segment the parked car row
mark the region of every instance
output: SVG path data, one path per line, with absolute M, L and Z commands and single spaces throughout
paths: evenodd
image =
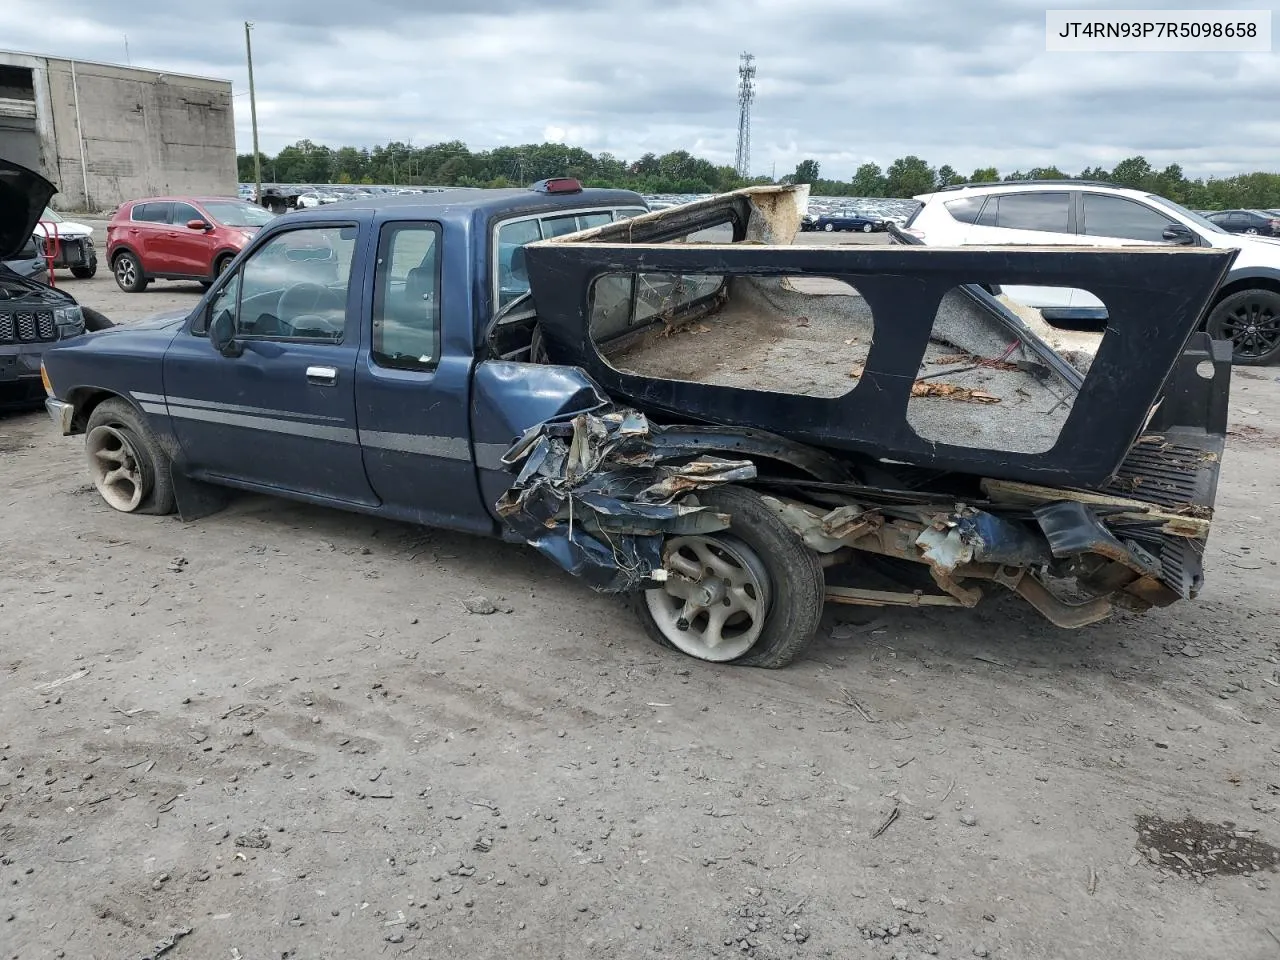
M 801 223 L 801 230 L 807 232 L 819 231 L 828 232 L 837 232 L 844 231 L 869 233 L 879 231 L 885 231 L 888 227 L 887 218 L 850 211 L 834 211 L 822 213 L 809 213 L 804 216 Z
M 1280 242 L 1267 237 L 1230 233 L 1212 217 L 1204 217 L 1164 197 L 1103 182 L 1081 181 L 1024 181 L 1003 183 L 959 185 L 916 197 L 921 204 L 903 231 L 928 246 L 999 245 L 1077 245 L 1111 247 L 1131 245 L 1174 245 L 1238 250 L 1229 273 L 1215 293 L 1203 327 L 1214 339 L 1231 341 L 1235 363 L 1264 364 L 1280 360 Z M 1004 296 L 1042 311 L 1047 321 L 1070 325 L 1106 326 L 1108 316 L 1105 303 L 1089 290 L 1043 286 L 1002 286 Z M 1231 216 L 1240 211 L 1226 211 L 1213 216 Z

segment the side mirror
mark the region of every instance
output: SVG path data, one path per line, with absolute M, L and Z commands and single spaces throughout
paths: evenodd
M 209 325 L 208 334 L 210 342 L 214 349 L 227 358 L 239 356 L 242 351 L 235 338 L 236 327 L 235 318 L 231 310 L 224 309 L 213 316 Z
M 1184 245 L 1194 245 L 1197 241 L 1197 237 L 1186 225 L 1178 223 L 1171 223 L 1163 231 L 1162 236 L 1164 240 Z
M 212 225 L 201 219 L 192 219 L 187 222 L 187 229 L 203 231 L 212 229 Z

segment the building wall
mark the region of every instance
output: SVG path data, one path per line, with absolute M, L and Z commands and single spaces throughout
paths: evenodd
M 42 172 L 60 188 L 53 204 L 61 209 L 108 210 L 127 200 L 150 195 L 177 194 L 236 195 L 237 180 L 232 91 L 230 82 L 105 64 L 0 53 L 0 63 L 30 63 L 35 76 L 36 127 L 40 137 Z

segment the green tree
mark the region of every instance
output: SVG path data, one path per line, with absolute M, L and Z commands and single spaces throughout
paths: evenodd
M 970 176 L 969 181 L 975 183 L 991 183 L 1000 181 L 1000 175 L 996 167 L 987 167 L 985 168 L 976 168 Z
M 881 197 L 885 195 L 887 188 L 885 177 L 879 165 L 874 163 L 864 163 L 858 167 L 850 183 L 851 195 L 862 197 Z
M 886 195 L 890 197 L 908 197 L 933 191 L 937 179 L 935 172 L 922 158 L 912 155 L 895 160 L 889 167 L 886 176 Z
M 943 165 L 937 169 L 937 187 L 943 187 L 958 184 L 964 182 L 962 177 L 949 165 Z
M 1134 189 L 1145 189 L 1154 178 L 1154 172 L 1144 156 L 1136 156 L 1124 160 L 1117 164 L 1110 176 L 1111 181 L 1118 185 Z
M 818 161 L 813 159 L 805 159 L 798 164 L 790 179 L 792 183 L 801 184 L 812 184 L 820 179 L 820 165 Z

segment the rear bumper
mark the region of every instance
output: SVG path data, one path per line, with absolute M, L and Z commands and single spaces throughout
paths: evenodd
M 71 434 L 75 410 L 73 405 L 49 396 L 45 401 L 45 408 L 53 420 L 58 426 L 62 435 L 66 436 Z

